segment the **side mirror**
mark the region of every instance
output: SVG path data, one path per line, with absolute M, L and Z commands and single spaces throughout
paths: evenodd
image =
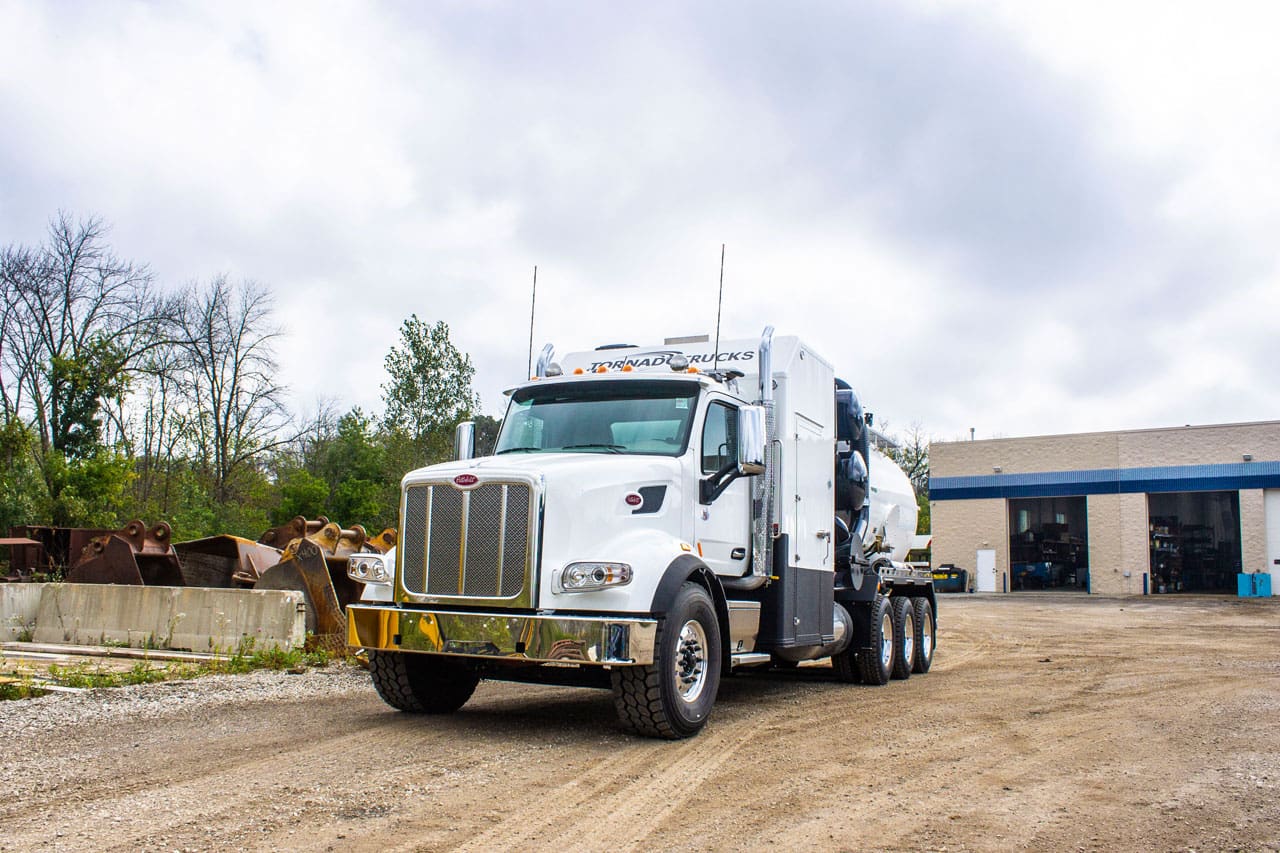
M 458 424 L 455 430 L 454 449 L 454 458 L 459 461 L 472 459 L 475 455 L 475 423 L 471 421 L 465 421 Z
M 743 406 L 738 409 L 737 450 L 737 475 L 744 476 L 763 474 L 765 470 L 765 454 L 767 442 L 766 409 L 762 406 Z

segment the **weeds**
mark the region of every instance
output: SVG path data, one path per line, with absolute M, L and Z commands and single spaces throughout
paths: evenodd
M 302 672 L 309 668 L 324 667 L 336 659 L 330 652 L 277 649 L 255 649 L 252 640 L 242 641 L 230 658 L 191 662 L 179 662 L 140 660 L 127 670 L 114 669 L 99 662 L 84 662 L 68 665 L 51 664 L 48 669 L 49 680 L 65 687 L 92 689 L 117 687 L 166 681 L 188 680 L 207 675 L 222 674 L 241 674 L 260 669 Z M 37 683 L 25 680 L 0 682 L 0 701 L 31 698 L 44 694 Z

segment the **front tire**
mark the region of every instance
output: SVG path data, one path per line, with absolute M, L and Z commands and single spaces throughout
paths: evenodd
M 655 663 L 647 666 L 620 666 L 613 669 L 611 674 L 615 709 L 624 728 L 643 736 L 671 739 L 687 738 L 699 732 L 707 721 L 718 691 L 722 662 L 720 629 L 712 599 L 704 588 L 693 582 L 686 582 L 677 594 L 657 633 Z
M 451 713 L 462 707 L 472 695 L 479 681 L 479 676 L 455 661 L 428 655 L 369 650 L 369 669 L 375 689 L 386 704 L 398 710 L 411 713 L 442 714 Z

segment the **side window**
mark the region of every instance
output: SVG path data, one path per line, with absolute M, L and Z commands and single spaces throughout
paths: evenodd
M 716 402 L 711 404 L 708 408 L 701 441 L 702 457 L 701 467 L 704 474 L 715 473 L 730 461 L 737 459 L 737 422 L 736 409 L 725 404 Z

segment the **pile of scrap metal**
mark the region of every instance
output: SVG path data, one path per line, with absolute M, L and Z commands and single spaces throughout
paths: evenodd
M 13 548 L 12 568 L 16 579 L 31 578 L 34 574 L 66 565 L 66 583 L 106 583 L 138 585 L 296 590 L 303 592 L 307 607 L 307 627 L 317 647 L 343 648 L 346 642 L 345 606 L 359 599 L 363 585 L 347 576 L 347 557 L 355 553 L 386 553 L 396 544 L 396 531 L 390 528 L 371 538 L 359 524 L 347 530 L 323 517 L 311 521 L 299 516 L 286 524 L 266 531 L 256 542 L 227 534 L 173 544 L 171 527 L 163 522 L 150 528 L 136 519 L 117 531 L 43 527 L 15 527 L 10 533 L 24 541 L 23 548 Z

